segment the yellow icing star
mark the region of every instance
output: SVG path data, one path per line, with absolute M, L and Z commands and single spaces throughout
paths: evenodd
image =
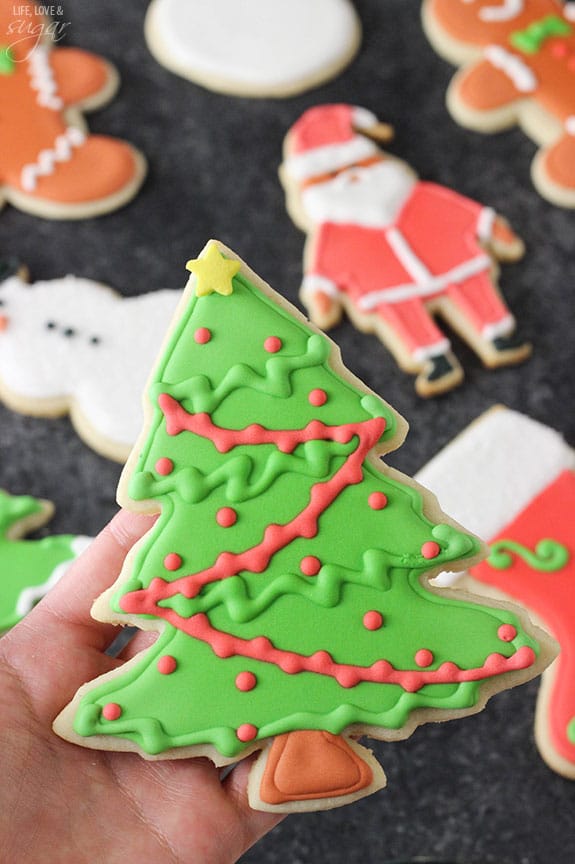
M 216 292 L 222 295 L 230 295 L 233 291 L 232 278 L 241 269 L 241 262 L 224 258 L 215 244 L 210 244 L 202 257 L 188 261 L 186 265 L 187 269 L 196 276 L 196 296 L 201 297 Z

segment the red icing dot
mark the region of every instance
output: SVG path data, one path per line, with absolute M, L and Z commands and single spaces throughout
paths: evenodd
M 102 709 L 102 716 L 109 721 L 113 721 L 119 719 L 122 714 L 122 709 L 120 705 L 116 703 L 107 703 Z
M 388 500 L 385 494 L 381 492 L 374 492 L 369 495 L 368 499 L 368 503 L 370 507 L 374 510 L 380 510 L 385 508 L 388 502 Z
M 168 675 L 173 673 L 177 667 L 177 661 L 173 656 L 169 655 L 165 655 L 158 659 L 157 668 L 160 673 L 164 675 Z
M 567 53 L 567 45 L 563 41 L 553 40 L 551 47 L 551 52 L 555 58 L 560 58 L 565 57 Z
M 321 561 L 317 557 L 313 556 L 306 556 L 301 560 L 300 564 L 300 568 L 303 574 L 307 576 L 314 576 L 318 573 L 321 568 Z
M 236 512 L 233 508 L 227 507 L 222 507 L 217 511 L 216 518 L 217 523 L 222 527 L 229 527 L 233 526 L 236 522 L 238 517 Z
M 178 570 L 182 565 L 182 559 L 180 555 L 173 552 L 166 555 L 163 562 L 166 569 L 172 571 Z
M 380 612 L 374 610 L 370 610 L 364 614 L 363 619 L 363 624 L 365 628 L 371 631 L 377 630 L 381 628 L 383 624 L 383 617 Z
M 238 674 L 235 680 L 235 684 L 238 690 L 245 692 L 250 691 L 255 688 L 257 681 L 255 674 L 249 671 L 245 671 Z
M 308 399 L 311 405 L 315 407 L 321 407 L 326 403 L 328 398 L 326 392 L 323 390 L 318 388 L 311 391 L 308 396 Z
M 418 666 L 423 667 L 427 667 L 431 665 L 434 660 L 434 656 L 432 652 L 428 649 L 419 649 L 415 655 L 415 661 Z
M 204 344 L 208 343 L 211 339 L 212 335 L 211 331 L 205 327 L 200 327 L 195 331 L 194 335 L 194 339 L 197 344 Z
M 174 468 L 174 464 L 172 460 L 167 457 L 161 457 L 156 461 L 155 468 L 156 472 L 162 476 L 166 476 L 172 473 Z
M 503 641 L 510 642 L 517 636 L 517 632 L 516 628 L 512 625 L 508 624 L 502 624 L 498 629 L 497 634 L 499 638 Z
M 422 545 L 421 549 L 421 553 L 423 557 L 427 559 L 431 559 L 436 557 L 441 553 L 441 548 L 437 542 L 433 541 L 427 541 Z
M 239 726 L 236 733 L 239 740 L 243 742 L 248 742 L 254 740 L 258 733 L 258 728 L 252 724 L 246 723 Z
M 264 349 L 269 353 L 277 353 L 281 349 L 283 344 L 281 338 L 274 336 L 270 336 L 265 339 L 264 344 Z

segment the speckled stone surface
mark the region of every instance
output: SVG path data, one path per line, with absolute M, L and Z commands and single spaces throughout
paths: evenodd
M 539 198 L 528 177 L 535 145 L 517 129 L 491 137 L 464 131 L 450 119 L 444 106 L 444 92 L 454 70 L 434 53 L 422 34 L 417 0 L 356 0 L 364 28 L 363 46 L 357 59 L 339 78 L 318 89 L 288 100 L 245 100 L 213 94 L 169 73 L 155 62 L 145 46 L 142 27 L 147 1 L 65 0 L 62 19 L 70 22 L 65 41 L 104 54 L 120 68 L 122 89 L 110 106 L 90 116 L 90 129 L 132 140 L 148 157 L 150 169 L 144 188 L 132 204 L 114 214 L 83 222 L 48 222 L 6 208 L 0 215 L 0 255 L 17 255 L 28 264 L 34 280 L 74 273 L 111 284 L 124 295 L 185 284 L 184 265 L 213 235 L 237 251 L 259 274 L 296 303 L 304 238 L 288 218 L 277 173 L 284 133 L 307 106 L 328 101 L 346 101 L 365 106 L 397 128 L 391 150 L 410 162 L 422 177 L 448 185 L 501 211 L 524 239 L 528 250 L 523 262 L 503 268 L 501 285 L 524 335 L 534 343 L 534 357 L 522 367 L 489 373 L 458 339 L 453 342 L 467 374 L 463 387 L 436 401 L 422 402 L 376 338 L 359 334 L 346 322 L 332 332 L 349 367 L 409 419 L 411 434 L 389 462 L 410 475 L 481 412 L 500 401 L 558 429 L 575 446 L 575 346 L 572 333 L 575 316 L 574 212 L 557 209 Z M 482 713 L 466 720 L 422 727 L 407 742 L 373 745 L 388 774 L 388 789 L 345 809 L 289 818 L 242 859 L 242 864 L 386 864 L 420 857 L 466 864 L 572 864 L 575 860 L 575 785 L 551 773 L 536 754 L 532 728 L 537 683 L 496 696 Z M 53 499 L 58 509 L 49 531 L 94 534 L 115 511 L 114 495 L 121 467 L 95 455 L 75 436 L 67 419 L 46 420 L 21 417 L 0 406 L 0 488 Z

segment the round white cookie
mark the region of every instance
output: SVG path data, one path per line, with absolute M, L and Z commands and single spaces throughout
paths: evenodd
M 175 73 L 216 91 L 245 96 L 288 96 L 303 91 L 335 76 L 351 61 L 359 46 L 361 34 L 359 19 L 350 0 L 210 0 L 152 0 L 146 17 L 145 32 L 149 48 L 159 62 Z

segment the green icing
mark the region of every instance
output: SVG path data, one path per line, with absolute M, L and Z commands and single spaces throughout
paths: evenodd
M 13 496 L 0 489 L 0 633 L 15 625 L 29 608 L 30 603 L 23 594 L 27 589 L 38 589 L 37 593 L 38 600 L 42 593 L 42 587 L 48 583 L 59 566 L 74 559 L 76 554 L 73 550 L 74 535 L 61 535 L 49 537 L 38 540 L 14 539 L 13 534 L 18 534 L 18 523 L 42 514 L 43 508 L 41 501 L 31 496 Z
M 513 554 L 524 560 L 532 569 L 542 572 L 555 572 L 562 569 L 567 563 L 569 559 L 569 551 L 566 546 L 556 541 L 546 538 L 538 542 L 534 551 L 523 545 L 513 540 L 503 539 L 492 544 L 491 551 L 487 561 L 494 569 L 502 570 L 511 567 L 514 561 Z
M 207 643 L 179 629 L 201 612 L 216 630 L 244 640 L 266 637 L 276 649 L 309 657 L 319 651 L 329 652 L 335 663 L 367 667 L 384 658 L 398 670 L 419 670 L 414 654 L 423 647 L 433 652 L 432 671 L 448 660 L 463 669 L 477 669 L 494 652 L 510 658 L 523 645 L 539 650 L 512 613 L 432 593 L 420 581 L 425 571 L 477 554 L 477 540 L 447 525 L 435 525 L 424 515 L 421 494 L 397 475 L 384 474 L 382 463 L 369 453 L 360 464 L 361 475 L 344 487 L 319 517 L 316 536 L 298 536 L 274 553 L 262 573 L 246 569 L 208 584 L 188 597 L 180 589 L 159 598 L 155 615 L 163 632 L 156 643 L 111 680 L 93 684 L 80 701 L 73 728 L 82 736 L 113 735 L 130 740 L 149 753 L 196 744 L 211 744 L 225 757 L 237 757 L 246 747 L 235 732 L 242 723 L 256 726 L 258 740 L 296 729 L 324 729 L 337 734 L 356 723 L 392 730 L 401 729 L 415 709 L 469 710 L 478 702 L 480 682 L 426 684 L 412 693 L 396 683 L 362 682 L 346 689 L 329 675 L 305 671 L 289 674 L 273 663 L 238 655 L 219 657 Z M 383 444 L 394 437 L 395 414 L 382 402 L 330 366 L 331 343 L 276 303 L 242 275 L 237 275 L 232 295 L 191 296 L 155 371 L 148 393 L 154 410 L 136 468 L 128 481 L 133 500 L 153 499 L 162 513 L 134 556 L 131 568 L 111 601 L 116 613 L 122 613 L 132 593 L 149 587 L 160 576 L 165 585 L 212 567 L 223 552 L 241 554 L 262 543 L 269 525 L 288 526 L 310 503 L 313 487 L 336 482 L 358 452 L 365 426 L 348 441 L 313 439 L 284 453 L 273 443 L 242 444 L 220 453 L 211 440 L 189 430 L 170 436 L 156 398 L 166 393 L 178 400 L 189 413 L 208 412 L 217 427 L 241 430 L 255 423 L 272 430 L 298 430 L 317 420 L 329 426 L 372 422 L 384 417 Z M 255 673 L 258 686 L 246 693 L 235 688 L 235 678 L 243 670 Z M 219 527 L 215 516 L 222 507 L 233 507 L 238 517 L 232 528 Z M 307 555 L 317 557 L 322 566 L 316 576 L 304 576 L 299 565 Z M 379 630 L 366 629 L 363 614 L 374 609 L 384 617 Z M 511 643 L 501 641 L 496 632 L 502 623 L 514 624 L 518 634 Z M 176 672 L 161 675 L 156 662 L 167 654 L 177 659 Z M 101 715 L 103 706 L 111 702 L 121 705 L 121 718 L 110 722 Z M 324 406 L 314 408 L 307 399 L 310 391 L 320 388 L 329 396 Z M 382 510 L 371 509 L 367 500 L 373 492 L 384 492 L 388 503 Z M 271 355 L 264 350 L 264 342 L 270 335 L 282 339 L 281 351 Z M 175 470 L 163 477 L 154 468 L 162 456 L 171 459 Z M 422 545 L 431 541 L 440 545 L 439 555 L 430 561 L 422 555 Z M 173 572 L 163 562 L 168 553 L 181 555 L 182 566 Z M 198 345 L 193 336 L 198 328 L 209 328 L 211 340 Z M 164 618 L 176 613 L 181 619 L 178 628 Z
M 513 32 L 510 37 L 510 43 L 516 48 L 526 54 L 535 54 L 540 50 L 542 45 L 548 38 L 565 36 L 569 36 L 573 31 L 572 27 L 563 18 L 558 15 L 550 14 L 541 19 L 535 21 L 523 30 Z
M 11 48 L 8 46 L 0 45 L 0 75 L 10 75 L 14 73 L 15 63 Z

